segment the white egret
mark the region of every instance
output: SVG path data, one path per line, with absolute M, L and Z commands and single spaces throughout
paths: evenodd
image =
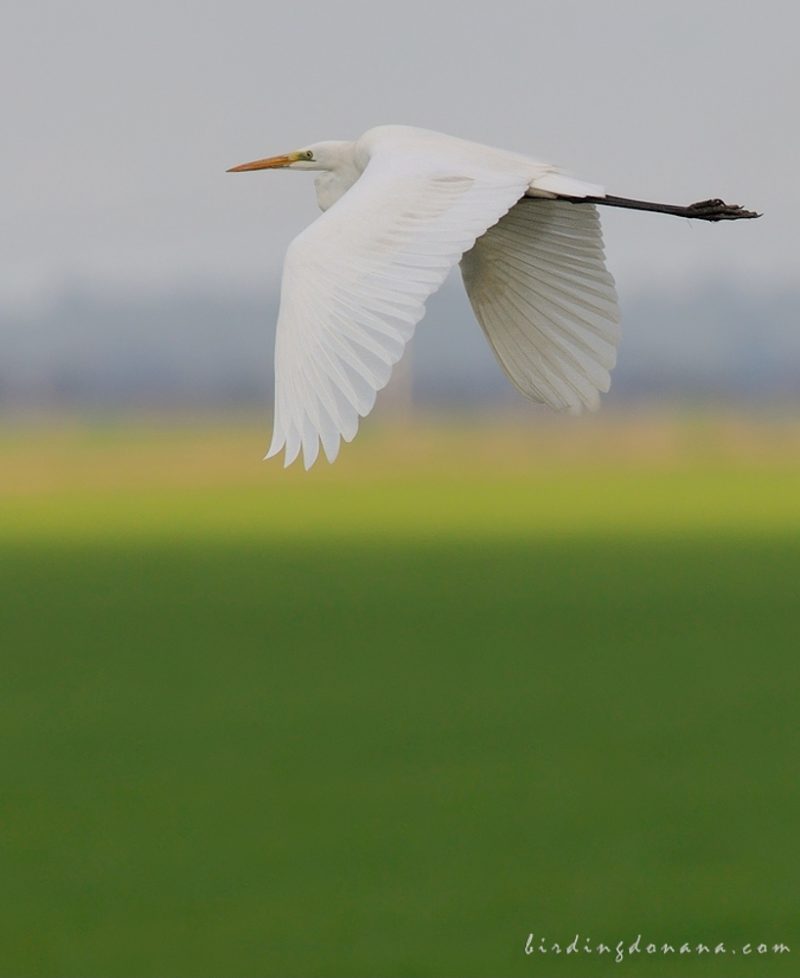
M 759 216 L 715 199 L 683 208 L 607 196 L 602 187 L 564 175 L 555 167 L 524 156 L 409 126 L 379 126 L 354 141 L 325 141 L 293 152 L 232 167 L 229 173 L 280 168 L 319 171 L 315 182 L 318 204 L 324 213 L 290 243 L 284 263 L 276 340 L 274 433 L 267 458 L 284 449 L 287 466 L 302 452 L 306 469 L 316 461 L 321 443 L 329 462 L 336 458 L 342 437 L 349 442 L 370 410 L 424 313 L 424 304 L 457 262 L 474 312 L 505 374 L 525 396 L 565 412 L 597 408 L 600 393 L 608 391 L 619 337 L 619 315 L 614 280 L 606 268 L 597 203 L 657 211 L 711 221 Z

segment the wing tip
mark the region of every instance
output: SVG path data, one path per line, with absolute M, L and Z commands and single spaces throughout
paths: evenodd
M 327 439 L 322 442 L 322 453 L 329 464 L 333 464 L 338 457 L 341 446 L 342 436 L 337 434 L 335 439 Z M 303 464 L 306 471 L 310 470 L 321 457 L 318 443 L 315 451 L 304 446 L 303 455 Z M 262 461 L 268 461 L 280 454 L 284 447 L 284 441 L 273 441 L 266 453 L 262 456 Z M 300 454 L 299 450 L 291 457 L 287 449 L 282 467 L 287 468 L 295 462 Z

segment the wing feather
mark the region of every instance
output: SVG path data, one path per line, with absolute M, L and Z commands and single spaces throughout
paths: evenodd
M 431 161 L 376 154 L 352 188 L 290 244 L 284 265 L 275 354 L 276 379 L 274 432 L 267 458 L 284 449 L 286 466 L 302 452 L 306 469 L 317 459 L 320 443 L 330 462 L 337 456 L 341 439 L 352 440 L 360 418 L 369 413 L 424 312 L 424 304 L 465 252 L 523 196 L 530 179 L 526 172 L 457 172 L 445 163 L 432 168 Z
M 481 237 L 461 261 L 462 274 L 473 310 L 507 376 L 523 394 L 560 410 L 578 412 L 582 407 L 597 408 L 600 392 L 608 391 L 620 330 L 617 298 L 613 278 L 606 269 L 599 217 L 594 205 L 544 199 L 520 202 Z

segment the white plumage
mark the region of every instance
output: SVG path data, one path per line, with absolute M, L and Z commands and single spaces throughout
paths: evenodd
M 562 200 L 541 200 L 535 205 L 519 204 L 475 242 L 461 260 L 462 275 L 472 307 L 504 371 L 515 386 L 529 398 L 572 413 L 584 408 L 597 409 L 600 393 L 608 392 L 619 336 L 617 298 L 612 275 L 605 269 L 600 222 L 594 204 L 575 205 Z
M 290 243 L 284 265 L 276 342 L 274 431 L 268 458 L 284 449 L 286 466 L 302 452 L 306 469 L 317 460 L 320 443 L 330 462 L 336 458 L 342 438 L 349 442 L 356 434 L 359 418 L 368 415 L 423 314 L 425 302 L 459 260 L 471 305 L 503 369 L 517 388 L 528 397 L 567 412 L 597 407 L 600 392 L 607 392 L 619 334 L 617 300 L 612 278 L 605 268 L 600 225 L 595 207 L 551 198 L 603 196 L 602 188 L 559 174 L 555 168 L 520 155 L 413 128 L 386 126 L 371 130 L 354 143 L 320 143 L 288 155 L 247 163 L 235 170 L 286 167 L 321 170 L 316 193 L 324 213 Z M 534 202 L 521 200 L 526 196 L 549 198 Z

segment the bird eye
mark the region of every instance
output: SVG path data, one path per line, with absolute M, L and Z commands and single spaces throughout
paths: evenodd
M 313 160 L 313 152 L 309 150 L 305 151 L 304 155 L 306 159 L 310 161 Z

